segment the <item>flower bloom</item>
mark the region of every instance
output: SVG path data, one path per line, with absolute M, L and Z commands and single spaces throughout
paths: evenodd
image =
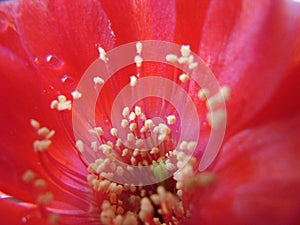
M 299 103 L 298 94 L 300 62 L 300 17 L 299 4 L 293 1 L 222 1 L 113 1 L 32 1 L 8 1 L 0 3 L 0 40 L 1 102 L 0 213 L 1 221 L 5 224 L 199 224 L 205 225 L 224 224 L 283 224 L 296 225 L 300 223 L 300 178 Z M 178 144 L 178 130 L 186 127 L 192 131 L 196 121 L 189 119 L 181 126 L 177 107 L 164 99 L 149 98 L 138 101 L 134 107 L 122 107 L 120 126 L 127 130 L 126 137 L 128 142 L 134 141 L 136 148 L 127 148 L 119 137 L 122 130 L 111 125 L 112 103 L 123 87 L 136 88 L 149 76 L 171 80 L 174 86 L 160 86 L 164 93 L 171 93 L 175 84 L 183 88 L 194 103 L 200 119 L 201 133 L 197 142 L 187 139 Z M 98 58 L 107 64 L 112 62 L 105 52 L 132 41 L 136 43 L 136 57 L 131 59 L 133 64 L 119 71 L 107 82 L 99 73 L 93 77 L 91 91 L 103 85 L 95 111 L 96 127 L 88 118 L 87 109 L 83 108 L 79 116 L 72 112 L 72 108 L 86 95 L 76 88 L 83 74 L 92 62 Z M 165 64 L 143 62 L 143 40 L 159 40 L 173 42 L 182 46 L 180 55 L 167 55 L 167 61 L 185 64 L 191 70 L 200 66 L 191 56 L 191 50 L 199 55 L 213 72 L 221 86 L 214 95 L 197 85 L 192 76 Z M 219 97 L 226 100 L 228 116 L 226 134 L 219 155 L 203 172 L 198 169 L 210 132 L 218 127 L 210 117 L 210 108 Z M 144 166 L 150 166 L 151 170 L 144 178 L 154 179 L 155 183 L 145 186 L 127 182 L 134 170 Z M 87 131 L 96 141 L 87 140 L 73 135 L 72 118 L 79 118 L 81 129 Z M 145 137 L 151 137 L 157 145 L 145 153 L 142 148 Z M 179 168 L 183 170 L 164 180 L 168 173 Z M 193 156 L 186 162 L 188 150 L 194 150 Z M 117 164 L 117 160 L 127 164 L 126 169 Z M 151 119 L 157 116 L 165 119 L 159 122 Z M 217 118 L 224 122 L 222 112 Z M 110 181 L 116 177 L 122 182 Z M 173 157 L 176 163 L 169 161 Z M 147 82 L 142 88 L 147 89 Z

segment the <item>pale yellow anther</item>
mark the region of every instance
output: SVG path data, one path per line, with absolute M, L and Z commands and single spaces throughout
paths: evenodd
M 43 128 L 39 128 L 37 131 L 37 133 L 39 136 L 46 137 L 44 136 L 48 135 L 49 131 L 50 132 L 48 128 L 46 127 L 41 127 Z
M 197 145 L 197 142 L 190 141 L 192 142 L 188 142 L 187 146 L 187 150 L 192 151 L 194 151 Z
M 173 170 L 176 168 L 175 165 L 169 162 L 170 163 L 166 163 L 165 166 L 168 171 L 172 171 Z
M 118 207 L 116 211 L 118 215 L 120 215 L 124 214 L 125 211 L 123 207 L 119 206 Z
M 99 150 L 102 150 L 105 155 L 106 155 L 110 154 L 112 150 L 112 146 L 111 146 L 107 144 L 102 144 L 99 146 Z
M 225 123 L 226 117 L 226 112 L 222 109 L 212 112 L 208 112 L 207 116 L 207 120 L 209 124 L 211 127 L 216 129 L 220 127 L 221 125 Z
M 203 101 L 205 101 L 210 97 L 210 93 L 208 89 L 204 88 L 203 88 L 199 90 L 198 94 L 198 98 Z
M 52 130 L 44 137 L 47 139 L 49 139 L 53 137 L 55 133 L 55 132 L 56 131 Z
M 182 141 L 179 146 L 180 151 L 181 150 L 183 150 L 187 149 L 187 144 L 189 144 L 185 141 Z
M 50 107 L 52 109 L 56 109 L 57 108 L 59 103 L 58 102 L 57 100 L 53 100 L 52 102 L 51 100 Z
M 147 119 L 144 113 L 141 113 L 139 116 L 139 118 L 143 121 L 145 121 Z
M 102 61 L 107 62 L 108 60 L 107 56 L 106 58 L 106 53 L 104 49 L 103 48 L 99 46 L 98 48 L 99 56 L 99 57 Z
M 130 151 L 126 148 L 124 149 L 123 149 L 122 153 L 122 157 L 125 157 L 128 153 Z
M 36 201 L 38 205 L 46 205 L 50 204 L 53 200 L 54 199 L 54 195 L 50 192 L 46 192 L 48 193 L 42 194 L 38 196 Z
M 116 128 L 111 128 L 110 132 L 112 136 L 118 137 L 117 136 L 118 132 Z
M 153 147 L 150 152 L 150 154 L 155 154 L 159 153 L 159 148 L 155 147 Z
M 143 58 L 141 56 L 137 55 L 138 56 L 135 56 L 134 60 L 136 64 L 137 67 L 141 67 L 142 61 L 143 63 Z
M 127 140 L 130 141 L 130 142 L 135 140 L 135 135 L 132 133 L 128 133 L 127 136 Z
M 43 179 L 38 179 L 34 181 L 34 186 L 38 188 L 45 188 L 47 185 L 46 181 Z
M 30 122 L 31 126 L 36 129 L 39 129 L 40 128 L 40 124 L 37 120 L 33 119 L 31 119 Z
M 32 181 L 33 181 L 34 177 L 35 179 L 35 174 L 32 170 L 28 170 L 23 174 L 22 179 L 23 181 L 28 183 Z
M 225 101 L 229 100 L 231 92 L 231 89 L 227 86 L 223 86 L 220 88 L 220 92 L 223 97 Z
M 94 128 L 89 130 L 89 134 L 90 133 L 97 137 L 98 136 L 102 136 L 103 134 L 104 133 L 102 128 L 100 127 L 96 127 Z
M 126 166 L 127 171 L 132 172 L 133 172 L 134 168 L 133 167 L 128 165 L 129 166 Z
M 150 219 L 152 219 L 154 212 L 154 208 L 149 199 L 150 198 L 145 197 L 141 199 L 140 208 L 139 217 L 143 222 L 150 221 Z
M 189 56 L 191 52 L 190 47 L 189 45 L 183 45 L 182 44 L 181 48 L 180 52 L 181 50 L 181 55 L 185 57 L 188 57 Z
M 143 127 L 140 129 L 141 134 L 142 133 L 146 132 L 148 128 L 145 127 L 145 126 L 141 126 Z
M 115 171 L 117 167 L 115 163 L 113 161 L 109 166 L 112 171 Z
M 129 116 L 129 120 L 132 121 L 136 119 L 136 114 L 133 112 L 131 112 Z
M 163 134 L 159 134 L 158 139 L 160 141 L 164 141 L 168 139 L 168 137 L 166 133 L 161 133 Z
M 141 107 L 137 106 L 135 106 L 135 112 L 136 116 L 139 116 L 142 112 Z
M 176 63 L 178 59 L 178 57 L 174 54 L 169 54 L 167 55 L 166 56 L 166 61 L 167 61 L 171 63 Z
M 130 161 L 132 165 L 136 165 L 137 160 L 136 159 L 136 158 L 132 156 L 130 159 Z
M 125 119 L 129 114 L 129 107 L 124 107 L 122 111 L 122 115 Z
M 178 58 L 178 63 L 180 64 L 184 64 L 188 63 L 189 59 L 188 57 L 180 56 L 182 57 Z
M 190 79 L 190 77 L 186 74 L 182 73 L 184 74 L 182 74 L 179 76 L 179 80 L 184 83 L 188 82 Z
M 82 141 L 81 140 L 77 140 L 75 146 L 76 144 L 76 148 L 77 148 L 79 152 L 83 153 L 84 151 L 84 145 Z
M 121 127 L 124 128 L 126 128 L 127 127 L 129 123 L 128 120 L 124 119 L 122 119 L 121 123 Z
M 133 75 L 134 76 L 130 76 L 130 86 L 133 87 L 137 85 L 137 77 Z
M 106 210 L 101 212 L 100 216 L 100 220 L 103 225 L 111 225 L 114 218 L 115 218 L 115 214 L 112 209 L 108 209 Z
M 102 79 L 102 78 L 98 76 L 93 78 L 93 83 L 94 81 L 95 85 L 100 85 L 104 84 L 104 79 Z
M 190 64 L 194 62 L 194 56 L 193 55 L 189 55 L 188 60 L 188 64 Z
M 131 123 L 129 127 L 131 131 L 135 131 L 137 127 L 137 124 L 135 123 Z
M 113 220 L 113 224 L 116 225 L 122 225 L 123 223 L 123 216 L 119 215 L 117 215 Z M 118 214 L 118 209 L 117 212 Z
M 136 45 L 136 50 L 137 54 L 141 54 L 142 52 L 142 47 L 143 47 L 141 42 L 137 42 Z
M 71 94 L 73 97 L 73 99 L 78 99 L 82 97 L 82 93 L 80 93 L 80 92 L 76 90 L 71 93 Z
M 67 96 L 61 95 L 58 96 L 58 101 L 61 102 L 66 102 L 67 98 L 65 97 Z
M 121 177 L 123 176 L 124 172 L 123 168 L 120 166 L 118 166 L 116 170 L 116 174 Z
M 136 148 L 136 150 L 135 148 L 132 155 L 135 157 L 139 155 L 139 149 Z
M 167 122 L 170 126 L 171 125 L 176 123 L 176 116 L 174 115 L 171 115 L 167 116 Z
M 198 62 L 195 62 L 191 63 L 188 65 L 189 69 L 193 69 L 197 67 L 198 66 Z
M 70 101 L 66 101 L 64 102 L 59 102 L 57 108 L 56 108 L 58 111 L 71 110 L 72 106 L 72 102 Z
M 48 219 L 49 224 L 52 225 L 57 225 L 59 223 L 60 219 L 60 215 L 58 214 L 51 214 Z
M 122 141 L 119 137 L 116 142 L 116 146 L 119 147 L 122 145 Z
M 149 129 L 153 127 L 154 125 L 153 121 L 151 119 L 147 119 L 144 123 L 144 126 Z
M 45 140 L 40 140 L 42 141 L 38 140 L 34 141 L 33 146 L 35 151 L 43 151 L 47 150 L 52 143 L 52 141 L 47 139 Z

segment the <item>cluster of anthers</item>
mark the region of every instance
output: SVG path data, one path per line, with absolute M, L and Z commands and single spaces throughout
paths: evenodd
M 191 155 L 197 146 L 196 140 L 184 140 L 180 143 L 173 139 L 172 133 L 176 127 L 177 119 L 175 115 L 166 115 L 164 122 L 157 123 L 145 115 L 141 107 L 137 105 L 132 109 L 128 107 L 123 108 L 120 126 L 121 130 L 114 127 L 110 129 L 109 140 L 103 138 L 104 132 L 100 126 L 89 130 L 90 134 L 97 137 L 98 141 L 86 143 L 82 140 L 76 140 L 75 144 L 79 152 L 92 151 L 101 155 L 88 165 L 87 182 L 91 187 L 100 207 L 100 218 L 101 224 L 107 225 L 111 224 L 116 225 L 159 224 L 177 224 L 190 215 L 190 205 L 184 203 L 183 196 L 189 195 L 189 191 L 197 185 L 206 185 L 214 181 L 214 176 L 209 173 L 199 173 L 196 168 L 196 159 Z M 212 128 L 217 127 L 224 119 L 225 112 L 218 109 L 218 105 L 223 101 L 229 99 L 230 89 L 226 86 L 221 88 L 217 94 L 210 96 L 209 90 L 205 88 L 200 89 L 198 95 L 199 99 L 205 101 L 208 108 L 207 119 Z M 46 151 L 52 143 L 50 139 L 55 133 L 47 128 L 41 128 L 37 120 L 31 120 L 31 124 L 42 139 L 34 141 L 34 150 L 39 151 Z M 197 67 L 198 63 L 194 61 L 189 45 L 182 45 L 181 50 L 181 56 L 170 54 L 166 55 L 166 61 L 170 63 L 186 64 L 191 70 Z M 147 166 L 151 168 L 153 179 L 153 184 L 148 185 L 128 183 L 128 177 L 132 176 L 133 172 Z M 71 110 L 73 101 L 67 100 L 65 96 L 61 95 L 50 103 L 50 107 L 59 111 Z M 142 55 L 142 42 L 137 42 L 136 47 L 137 55 L 133 60 L 139 70 L 143 61 Z M 99 47 L 99 58 L 106 63 L 109 61 L 103 48 Z M 129 82 L 133 89 L 138 84 L 138 76 L 131 76 Z M 184 73 L 178 77 L 181 82 L 186 83 L 191 79 L 188 74 Z M 29 182 L 33 180 L 32 170 L 24 174 L 24 181 Z M 104 85 L 104 80 L 100 77 L 94 77 L 94 85 Z M 81 93 L 76 90 L 72 93 L 74 101 L 82 97 Z M 122 140 L 119 136 L 120 132 L 127 132 L 126 140 Z M 45 203 L 41 195 L 42 200 L 38 200 L 39 205 Z M 148 136 L 152 142 L 144 142 Z M 144 146 L 152 146 L 148 150 Z M 131 144 L 124 144 L 124 141 Z

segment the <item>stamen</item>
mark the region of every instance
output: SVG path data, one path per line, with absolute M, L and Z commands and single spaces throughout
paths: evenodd
M 174 54 L 168 54 L 166 57 L 166 61 L 170 62 L 171 63 L 176 63 L 178 59 L 178 57 Z
M 73 97 L 73 99 L 78 99 L 82 97 L 82 94 L 78 91 L 76 90 L 71 93 L 71 94 Z
M 142 50 L 142 46 L 143 47 L 141 42 L 137 42 L 136 45 L 136 50 L 137 54 L 141 54 Z
M 40 140 L 42 141 L 38 140 L 34 141 L 33 146 L 35 151 L 44 151 L 48 149 L 52 142 L 53 141 L 46 139 L 48 140 Z
M 104 49 L 103 48 L 99 46 L 98 49 L 99 54 L 99 58 L 106 63 L 109 59 L 106 57 L 106 53 Z
M 190 47 L 189 45 L 182 45 L 181 48 L 181 55 L 184 57 L 188 57 L 189 56 L 191 52 Z
M 137 82 L 137 78 L 134 76 L 130 76 L 130 86 L 132 87 L 136 86 Z
M 34 180 L 35 176 L 35 174 L 32 170 L 28 170 L 23 174 L 22 179 L 22 180 L 26 182 L 27 183 L 28 183 Z
M 175 124 L 176 122 L 176 117 L 174 115 L 170 115 L 167 117 L 167 121 L 169 125 Z
M 190 77 L 186 74 L 182 74 L 179 76 L 179 80 L 183 82 L 184 83 L 189 81 L 190 79 Z
M 97 84 L 100 85 L 104 84 L 104 80 L 100 77 L 98 76 L 93 78 L 93 82 L 94 82 L 96 86 Z
M 37 120 L 33 119 L 31 119 L 30 122 L 31 126 L 36 129 L 39 129 L 40 128 L 40 124 Z
M 47 205 L 51 203 L 53 201 L 54 197 L 54 196 L 51 192 L 47 192 L 47 193 L 39 195 L 36 202 L 37 202 L 38 205 Z
M 137 55 L 138 56 L 135 56 L 134 60 L 136 64 L 137 67 L 141 67 L 142 61 L 143 63 L 143 58 L 141 56 Z
M 205 88 L 201 89 L 198 93 L 198 98 L 203 101 L 205 101 L 210 97 L 210 93 L 208 89 Z
M 76 143 L 76 148 L 77 148 L 79 152 L 83 153 L 84 151 L 84 145 L 82 141 L 81 140 L 77 140 Z

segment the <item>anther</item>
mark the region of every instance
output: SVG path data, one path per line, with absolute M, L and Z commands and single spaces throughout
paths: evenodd
M 31 170 L 27 170 L 24 174 L 23 173 L 22 180 L 28 183 L 32 181 L 35 177 L 35 173 Z
M 78 99 L 82 97 L 82 93 L 80 93 L 80 92 L 76 90 L 71 93 L 71 94 L 73 97 L 73 99 Z
M 102 61 L 107 62 L 109 60 L 106 56 L 106 54 L 105 50 L 101 47 L 100 46 L 98 47 L 99 57 Z
M 142 46 L 143 47 L 141 42 L 137 42 L 136 45 L 136 50 L 137 54 L 141 54 L 142 50 Z
M 81 140 L 77 140 L 75 146 L 76 144 L 76 148 L 77 148 L 79 152 L 83 153 L 84 151 L 84 145 L 82 141 Z
M 179 76 L 179 80 L 184 83 L 189 81 L 190 79 L 190 77 L 186 74 L 182 73 L 184 74 L 182 74 Z
M 100 85 L 104 84 L 104 80 L 100 77 L 98 76 L 93 78 L 93 82 L 94 82 L 96 86 L 97 84 Z
M 166 61 L 170 62 L 171 63 L 176 63 L 178 59 L 178 57 L 174 54 L 168 54 L 166 57 Z
M 135 56 L 134 60 L 136 64 L 137 67 L 141 67 L 142 61 L 143 63 L 143 58 L 141 56 L 137 55 L 138 56 Z
M 36 129 L 39 129 L 40 128 L 40 124 L 37 120 L 33 119 L 31 119 L 30 122 L 31 126 Z

